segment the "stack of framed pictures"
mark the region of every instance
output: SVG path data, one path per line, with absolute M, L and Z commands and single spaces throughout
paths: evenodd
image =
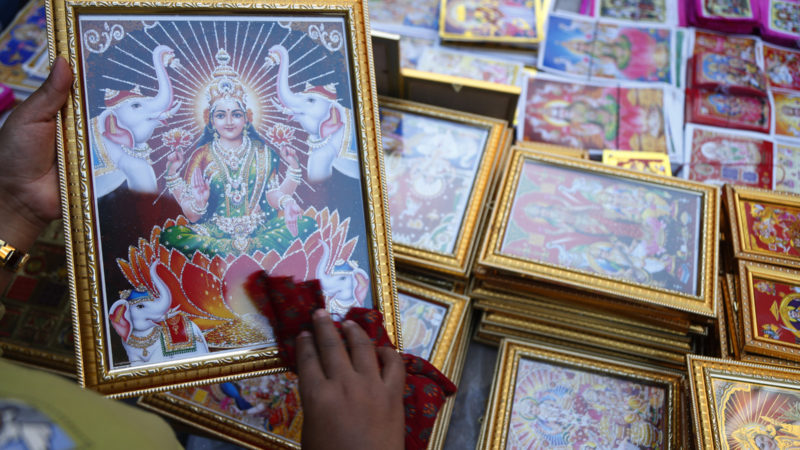
M 739 359 L 771 364 L 800 366 L 800 267 L 800 240 L 800 195 L 780 193 L 755 188 L 725 186 L 725 198 L 729 218 L 731 251 L 734 257 L 727 276 L 728 292 L 725 303 L 731 342 Z
M 501 159 L 506 152 L 510 133 L 504 121 L 392 98 L 381 98 L 379 107 L 393 248 L 397 264 L 407 273 L 417 273 L 429 280 L 437 278 L 445 284 L 463 290 L 472 269 L 475 255 L 496 179 L 495 175 Z
M 501 342 L 494 378 L 478 448 L 662 448 L 669 449 L 688 448 L 688 409 L 684 398 L 685 376 L 682 372 L 644 364 L 638 364 L 546 344 L 505 339 Z
M 203 430 L 217 437 L 251 448 L 300 448 L 303 416 L 296 375 L 287 372 L 240 380 L 180 389 L 141 397 L 138 403 L 145 407 Z M 402 324 L 405 351 L 427 359 L 453 381 L 457 383 L 460 378 L 469 337 L 471 310 L 467 297 L 432 288 L 412 281 L 400 279 L 398 283 L 399 313 Z M 456 396 L 451 396 L 439 412 L 429 444 L 430 449 L 442 448 Z
M 484 311 L 477 336 L 496 342 L 503 336 L 532 337 L 571 344 L 675 368 L 682 366 L 685 354 L 697 351 L 697 338 L 708 333 L 718 314 L 717 254 L 719 189 L 683 180 L 624 170 L 587 161 L 538 152 L 514 146 L 506 165 L 493 212 L 481 248 L 471 292 L 476 307 Z

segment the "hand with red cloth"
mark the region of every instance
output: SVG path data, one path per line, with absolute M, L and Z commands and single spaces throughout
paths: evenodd
M 456 387 L 428 361 L 409 354 L 399 355 L 393 347 L 383 326 L 380 311 L 362 308 L 352 308 L 341 323 L 334 323 L 324 308 L 324 299 L 318 280 L 295 284 L 290 277 L 270 277 L 263 272 L 252 275 L 247 286 L 249 294 L 272 324 L 278 340 L 280 356 L 299 377 L 299 386 L 304 414 L 302 441 L 303 448 L 345 448 L 349 449 L 398 448 L 404 432 L 406 449 L 426 449 L 436 416 L 446 397 L 456 392 Z

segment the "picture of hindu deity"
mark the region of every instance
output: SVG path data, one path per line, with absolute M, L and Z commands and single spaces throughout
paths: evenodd
M 297 380 L 297 376 L 290 372 L 190 388 L 169 391 L 166 395 L 175 397 L 252 428 L 255 432 L 268 433 L 297 444 L 300 444 L 303 417 Z
M 800 146 L 790 145 L 780 142 L 776 142 L 775 147 L 774 182 L 774 190 L 800 194 Z
M 528 79 L 525 99 L 522 139 L 528 141 L 543 142 L 583 149 L 618 149 L 619 104 L 618 99 L 618 89 L 614 87 L 597 86 L 551 80 L 536 76 Z
M 636 182 L 560 168 L 527 160 L 522 168 L 502 241 L 501 252 L 506 255 L 657 288 L 668 289 L 690 295 L 697 295 L 699 214 L 701 200 L 698 195 L 669 188 L 657 188 Z
M 528 359 L 520 358 L 517 370 L 506 447 L 510 449 L 554 448 L 625 448 L 648 449 L 663 448 L 667 438 L 667 424 L 666 392 L 663 387 L 642 383 L 619 377 L 608 376 Z
M 768 99 L 764 97 L 728 94 L 720 92 L 702 91 L 697 94 L 696 100 L 699 104 L 700 118 L 709 121 L 711 125 L 719 125 L 734 128 L 740 128 L 755 129 L 768 132 L 770 117 L 770 107 Z
M 792 138 L 800 139 L 800 94 L 793 92 L 788 92 L 772 91 L 775 108 L 775 122 L 774 131 L 776 135 L 780 135 Z
M 556 14 L 549 14 L 546 33 L 547 37 L 540 46 L 540 58 L 539 67 L 545 70 L 553 70 L 574 76 L 589 76 L 592 60 L 592 52 L 594 44 L 596 23 L 592 21 L 560 16 Z
M 772 188 L 772 144 L 762 139 L 742 134 L 737 134 L 694 127 L 686 130 L 690 139 L 688 147 L 690 151 L 689 174 L 688 178 L 692 180 L 721 185 L 726 183 L 765 188 Z
M 763 385 L 757 382 L 733 381 L 714 374 L 711 379 L 713 395 L 713 413 L 719 426 L 719 435 L 717 441 L 724 450 L 792 449 L 800 446 L 800 393 L 793 389 Z
M 668 146 L 666 124 L 666 118 L 664 112 L 664 91 L 659 88 L 620 88 L 618 96 L 619 100 L 619 126 L 616 149 L 622 150 L 645 151 L 668 154 Z
M 741 205 L 747 221 L 747 231 L 749 244 L 752 248 L 756 248 L 774 254 L 774 256 L 800 258 L 800 208 L 795 208 L 790 206 L 774 205 L 762 202 L 748 201 L 742 201 Z
M 314 278 L 321 280 L 329 311 L 342 315 L 352 306 L 371 306 L 365 218 L 347 52 L 343 43 L 344 25 L 341 19 L 299 18 L 288 21 L 275 17 L 239 19 L 197 16 L 143 22 L 121 16 L 81 17 L 85 101 L 88 114 L 94 195 L 100 220 L 97 229 L 103 262 L 103 294 L 108 313 L 110 354 L 113 367 L 153 363 L 242 348 L 260 348 L 275 344 L 271 327 L 242 290 L 247 276 L 260 270 L 293 277 L 298 281 Z M 95 38 L 107 27 L 116 33 L 101 46 Z
M 738 58 L 752 63 L 756 63 L 756 53 L 757 41 L 755 38 L 717 33 L 698 29 L 695 32 L 694 54 L 709 53 L 713 53 Z
M 665 0 L 602 0 L 599 4 L 599 14 L 601 17 L 640 22 L 649 22 L 666 23 L 668 18 L 667 15 L 667 6 Z
M 669 29 L 655 28 L 642 28 L 602 23 L 598 23 L 592 49 L 591 75 L 597 77 L 638 81 L 658 81 L 670 83 L 671 79 L 671 33 Z
M 468 78 L 480 81 L 509 85 L 519 85 L 523 68 L 523 64 L 508 61 L 477 56 L 471 53 L 445 50 L 440 47 L 430 47 L 423 50 L 417 62 L 416 69 L 423 71 Z
M 772 0 L 769 2 L 770 20 L 770 27 L 775 30 L 800 36 L 800 4 L 792 2 L 777 0 Z
M 404 245 L 444 254 L 453 253 L 462 224 L 467 205 L 488 138 L 489 129 L 476 127 L 381 107 L 381 127 L 386 168 L 390 216 L 393 242 Z
M 717 17 L 737 19 L 745 18 L 749 18 L 753 16 L 752 8 L 749 0 L 704 0 L 703 7 L 704 16 L 710 17 L 717 16 Z
M 46 30 L 46 18 L 44 2 L 40 0 L 30 2 L 19 14 L 15 21 L 8 26 L 0 37 L 0 78 L 4 84 L 30 93 L 37 88 L 42 81 L 30 80 L 23 68 L 24 64 L 36 56 L 41 49 L 45 48 L 47 43 Z
M 772 87 L 789 89 L 800 90 L 800 51 L 764 44 L 764 63 L 768 81 Z
M 750 307 L 753 317 L 751 334 L 758 339 L 768 341 L 772 343 L 779 342 L 788 344 L 795 348 L 800 347 L 800 284 L 771 280 L 759 277 L 754 274 L 752 278 L 752 295 Z M 796 246 L 793 251 L 797 254 Z M 797 221 L 794 228 L 798 228 Z M 793 244 L 798 246 L 798 241 Z
M 447 308 L 433 303 L 398 291 L 399 307 L 403 333 L 403 341 L 404 351 L 424 359 L 430 359 L 438 338 L 447 313 Z
M 534 42 L 539 36 L 537 18 L 537 0 L 447 0 L 442 3 L 443 10 L 440 25 L 440 34 L 451 36 L 456 36 L 467 39 L 478 39 L 482 38 L 519 40 Z
M 697 57 L 699 62 L 695 66 L 697 82 L 703 84 L 714 84 L 736 88 L 757 94 L 766 92 L 766 78 L 760 68 L 755 64 L 738 58 L 712 53 L 705 53 Z
M 371 25 L 375 29 L 384 29 L 388 31 L 399 31 L 406 27 L 417 28 L 434 31 L 438 30 L 439 22 L 439 0 L 427 0 L 411 3 L 398 0 L 369 0 L 369 9 Z

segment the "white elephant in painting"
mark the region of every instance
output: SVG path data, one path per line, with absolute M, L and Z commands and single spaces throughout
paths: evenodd
M 333 85 L 315 86 L 307 83 L 303 92 L 293 92 L 288 84 L 290 60 L 287 49 L 279 44 L 270 48 L 267 65 L 278 63 L 277 88 L 277 101 L 273 98 L 273 103 L 293 120 L 300 124 L 301 128 L 308 133 L 309 155 L 307 165 L 307 179 L 312 182 L 322 182 L 331 176 L 333 168 L 352 178 L 360 178 L 360 171 L 356 151 L 357 145 L 355 137 L 354 123 L 351 110 L 341 105 L 338 100 Z
M 174 52 L 169 46 L 159 45 L 151 52 L 158 84 L 156 96 L 146 96 L 141 93 L 138 86 L 129 91 L 105 90 L 105 111 L 90 120 L 90 144 L 94 177 L 94 189 L 96 197 L 101 197 L 111 192 L 127 181 L 128 188 L 134 191 L 152 193 L 157 192 L 156 176 L 151 166 L 152 162 L 149 157 L 151 152 L 148 142 L 156 128 L 164 124 L 180 108 L 180 102 L 173 100 L 173 89 L 165 67 L 174 62 Z
M 150 276 L 155 292 L 150 292 L 145 289 L 123 291 L 120 299 L 113 304 L 109 310 L 109 321 L 121 338 L 131 364 L 155 363 L 171 359 L 176 355 L 183 357 L 208 353 L 208 346 L 202 333 L 197 325 L 181 313 L 170 310 L 172 300 L 169 288 L 158 274 L 158 270 L 169 270 L 157 261 L 150 265 Z
M 333 268 L 330 273 L 326 272 L 330 258 L 330 251 L 328 245 L 322 241 L 323 252 L 315 274 L 321 285 L 324 294 L 328 299 L 327 309 L 334 317 L 343 318 L 349 309 L 356 306 L 363 308 L 370 284 L 368 273 L 352 264 L 342 269 Z

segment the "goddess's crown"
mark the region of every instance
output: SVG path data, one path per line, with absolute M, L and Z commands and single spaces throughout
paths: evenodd
M 208 87 L 207 92 L 208 105 L 212 108 L 215 103 L 222 99 L 230 99 L 236 101 L 243 109 L 247 109 L 245 88 L 238 78 L 238 74 L 230 64 L 231 56 L 223 49 L 219 49 L 215 57 L 217 64 L 212 74 L 214 78 Z

